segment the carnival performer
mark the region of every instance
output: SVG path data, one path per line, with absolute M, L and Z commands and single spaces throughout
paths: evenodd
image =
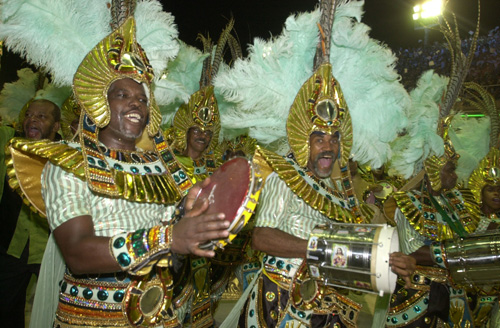
M 272 172 L 266 179 L 260 199 L 252 241 L 252 247 L 264 253 L 262 264 L 262 273 L 257 276 L 255 284 L 250 292 L 239 322 L 239 327 L 278 327 L 293 326 L 316 327 L 355 327 L 360 306 L 334 289 L 318 284 L 308 285 L 307 265 L 305 261 L 309 234 L 316 225 L 332 222 L 361 223 L 370 221 L 370 211 L 358 201 L 354 193 L 348 163 L 353 138 L 350 113 L 339 83 L 332 75 L 332 67 L 329 61 L 329 49 L 324 54 L 321 46 L 316 54 L 314 73 L 301 87 L 290 109 L 286 125 L 288 140 L 291 150 L 288 156 L 283 157 L 258 147 L 253 161 L 261 166 L 262 171 Z M 396 273 L 407 276 L 412 272 L 413 259 L 399 253 L 391 254 L 390 264 Z M 331 28 L 333 16 L 321 21 L 323 31 Z M 328 36 L 321 44 L 328 45 L 330 41 Z M 323 6 L 331 8 L 332 3 L 324 2 Z M 323 7 L 323 15 L 330 11 Z
M 388 144 L 406 124 L 403 113 L 410 100 L 392 68 L 394 56 L 382 45 L 368 36 L 368 27 L 361 22 L 362 1 L 340 1 L 332 12 L 333 1 L 322 1 L 317 11 L 289 16 L 281 34 L 269 40 L 256 39 L 250 49 L 248 58 L 236 61 L 230 70 L 219 72 L 214 84 L 227 100 L 237 102 L 237 110 L 223 114 L 222 123 L 237 129 L 249 129 L 249 136 L 255 138 L 262 147 L 254 154 L 254 161 L 268 177 L 260 196 L 253 239 L 254 247 L 266 247 L 262 273 L 257 276 L 242 297 L 247 303 L 243 315 L 233 310 L 227 320 L 240 316 L 239 327 L 262 326 L 291 326 L 322 327 L 321 323 L 353 326 L 357 324 L 356 311 L 360 307 L 346 297 L 348 292 L 320 286 L 331 303 L 318 305 L 304 304 L 314 298 L 313 280 L 301 275 L 308 269 L 305 261 L 307 240 L 315 224 L 334 222 L 356 223 L 369 222 L 373 211 L 358 202 L 354 194 L 347 165 L 349 158 L 378 167 L 390 157 Z M 333 149 L 323 158 L 310 158 L 313 146 L 310 139 L 338 140 L 338 158 L 333 155 Z M 335 167 L 333 177 L 318 178 L 308 167 L 308 162 Z M 373 307 L 371 303 L 366 313 L 371 323 L 385 320 L 385 311 L 373 321 Z M 290 294 L 295 287 L 312 293 L 294 298 Z M 264 236 L 265 231 L 287 236 L 280 240 L 272 235 Z M 411 264 L 400 272 L 405 276 L 411 272 Z M 270 275 L 275 279 L 268 284 L 260 285 Z M 223 322 L 222 327 L 234 327 L 239 323 L 227 324 Z M 381 120 L 363 121 L 367 117 L 377 117 Z M 297 247 L 295 252 L 289 250 L 284 247 Z M 400 254 L 401 263 L 408 264 Z M 351 113 L 353 130 L 350 130 Z M 318 21 L 322 26 L 318 32 Z M 391 96 L 378 97 L 382 94 Z
M 46 219 L 30 209 L 28 205 L 24 204 L 22 198 L 8 183 L 9 178 L 14 172 L 6 172 L 4 147 L 12 137 L 22 137 L 32 140 L 48 139 L 52 141 L 62 139 L 58 133 L 60 125 L 60 108 L 53 101 L 58 102 L 56 94 L 60 91 L 54 88 L 52 93 L 45 93 L 46 99 L 42 98 L 44 89 L 39 90 L 35 96 L 35 86 L 39 76 L 30 69 L 25 69 L 18 72 L 19 81 L 6 85 L 0 101 L 4 114 L 15 109 L 5 107 L 14 105 L 11 98 L 23 98 L 22 94 L 32 98 L 25 104 L 18 104 L 19 121 L 15 122 L 22 131 L 22 133 L 7 125 L 0 126 L 0 162 L 1 182 L 0 207 L 2 211 L 2 221 L 0 255 L 0 313 L 6 326 L 11 327 L 25 327 L 25 304 L 29 295 L 30 280 L 33 275 L 38 276 L 42 259 L 49 233 L 49 227 Z M 3 123 L 6 124 L 10 121 L 5 117 Z M 26 90 L 31 84 L 32 90 Z
M 210 37 L 197 36 L 203 43 L 204 53 L 208 55 L 203 62 L 200 80 L 200 89 L 191 95 L 188 102 L 180 106 L 173 119 L 173 127 L 167 133 L 173 140 L 171 145 L 175 155 L 190 179 L 194 182 L 202 181 L 212 174 L 221 163 L 215 158 L 215 149 L 218 145 L 221 126 L 218 103 L 214 90 L 213 81 L 222 62 L 224 50 L 228 41 L 235 39 L 230 36 L 235 22 L 231 19 L 221 34 L 215 47 Z M 183 258 L 184 263 L 181 269 L 175 273 L 178 282 L 174 289 L 174 302 L 179 313 L 185 313 L 184 321 L 192 327 L 208 327 L 214 324 L 213 317 L 221 297 L 234 271 L 234 266 L 216 259 L 212 261 L 204 258 L 194 257 Z M 223 250 L 218 250 L 219 260 L 225 257 Z
M 417 262 L 417 270 L 412 279 L 412 288 L 406 288 L 399 281 L 395 293 L 392 297 L 386 326 L 411 327 L 435 327 L 440 323 L 448 322 L 448 317 L 453 324 L 471 322 L 471 318 L 468 312 L 463 290 L 456 290 L 447 285 L 447 275 L 443 265 L 442 269 L 435 265 L 443 262 L 439 258 L 440 252 L 434 250 L 430 245 L 432 241 L 440 241 L 457 236 L 463 236 L 474 231 L 479 219 L 478 207 L 469 191 L 454 189 L 457 181 L 456 168 L 456 154 L 449 154 L 440 157 L 433 155 L 424 162 L 426 174 L 424 180 L 416 190 L 395 192 L 394 198 L 399 209 L 396 213 L 395 219 L 400 235 L 400 243 L 402 251 L 414 257 Z M 463 313 L 463 319 L 460 314 L 457 319 L 457 313 Z
M 142 323 L 150 326 L 173 327 L 182 326 L 173 310 L 171 299 L 173 282 L 170 270 L 172 253 L 214 256 L 212 251 L 198 249 L 198 245 L 208 240 L 228 237 L 227 226 L 222 214 L 202 215 L 207 204 L 192 210 L 192 200 L 200 188 L 195 187 L 187 194 L 186 215 L 174 225 L 169 222 L 174 209 L 173 205 L 192 187 L 188 178 L 174 180 L 174 177 L 185 176 L 163 137 L 159 125 L 161 118 L 151 91 L 153 72 L 146 56 L 135 37 L 135 20 L 129 17 L 123 24 L 95 46 L 82 61 L 74 77 L 73 90 L 81 109 L 80 132 L 77 143 L 32 143 L 17 139 L 11 143 L 11 150 L 23 150 L 49 160 L 43 172 L 42 181 L 46 212 L 57 248 L 53 245 L 47 247 L 54 253 L 61 252 L 67 270 L 61 272 L 57 263 L 53 263 L 52 279 L 61 281 L 54 326 L 132 326 Z M 143 151 L 135 147 L 143 132 L 151 139 L 153 151 Z M 53 294 L 43 292 L 55 286 L 41 286 L 36 296 L 49 298 L 42 305 L 48 309 L 52 306 Z M 51 259 L 46 253 L 43 259 Z
M 455 327 L 472 327 L 474 324 L 464 291 L 450 286 L 441 250 L 442 242 L 446 239 L 465 236 L 475 231 L 480 217 L 479 208 L 469 189 L 455 190 L 458 177 L 455 171 L 459 156 L 454 147 L 449 133 L 453 115 L 452 111 L 470 66 L 479 33 L 479 18 L 470 43 L 470 48 L 467 54 L 463 54 L 458 28 L 452 29 L 451 24 L 443 17 L 442 32 L 447 40 L 450 52 L 455 54 L 449 78 L 440 76 L 430 71 L 425 72 L 417 82 L 417 86 L 411 93 L 413 104 L 408 117 L 410 123 L 407 133 L 396 140 L 393 149 L 396 154 L 389 165 L 407 179 L 413 176 L 394 196 L 394 201 L 386 202 L 389 208 L 397 204 L 396 215 L 387 214 L 395 219 L 399 231 L 400 245 L 403 252 L 416 258 L 418 268 L 412 278 L 413 288 L 405 288 L 399 283 L 391 299 L 386 326 L 391 327 L 434 327 L 446 324 Z
M 500 211 L 500 155 L 500 150 L 496 148 L 491 148 L 489 153 L 481 160 L 477 168 L 472 173 L 468 182 L 468 187 L 481 205 L 482 218 L 477 228 L 477 232 L 488 230 L 493 230 L 498 229 L 500 222 L 498 215 Z
M 476 229 L 475 233 L 485 233 L 488 231 L 498 231 L 500 220 L 498 216 L 500 212 L 500 150 L 492 147 L 489 152 L 480 162 L 478 166 L 472 173 L 468 182 L 468 186 L 477 201 L 480 205 L 481 213 L 481 218 Z M 500 319 L 498 313 L 498 303 L 500 291 L 498 287 L 488 286 L 475 286 L 467 292 L 469 303 L 468 303 L 474 322 L 474 327 L 482 327 L 488 324 L 492 327 L 497 327 L 500 323 Z
M 198 36 L 203 42 L 204 48 L 204 52 L 210 55 L 204 60 L 200 80 L 200 89 L 192 94 L 188 102 L 180 106 L 175 115 L 173 121 L 173 127 L 168 133 L 173 134 L 172 147 L 177 157 L 190 177 L 194 181 L 201 181 L 216 170 L 216 164 L 214 150 L 218 144 L 221 127 L 219 110 L 214 91 L 213 82 L 222 59 L 222 53 L 229 35 L 234 25 L 234 21 L 232 19 L 222 32 L 220 38 L 224 42 L 218 42 L 213 55 L 214 46 L 210 37 L 206 38 L 201 35 Z

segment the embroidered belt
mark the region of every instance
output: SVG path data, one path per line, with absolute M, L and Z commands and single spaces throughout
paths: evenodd
M 157 267 L 156 271 L 149 275 L 141 277 L 133 277 L 120 280 L 114 277 L 85 278 L 80 279 L 66 273 L 60 285 L 59 303 L 56 315 L 56 327 L 72 327 L 76 326 L 95 327 L 128 327 L 138 325 L 142 327 L 178 327 L 179 323 L 171 307 L 172 289 L 172 278 L 168 269 Z
M 66 273 L 60 285 L 59 303 L 56 315 L 57 320 L 60 321 L 61 327 L 64 327 L 64 323 L 70 325 L 105 326 L 110 325 L 121 326 L 125 327 L 130 325 L 126 315 L 123 310 L 122 302 L 130 283 L 129 278 L 121 282 L 113 278 L 85 279 L 78 279 Z

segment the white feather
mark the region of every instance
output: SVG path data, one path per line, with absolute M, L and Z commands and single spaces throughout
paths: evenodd
M 362 1 L 351 1 L 339 5 L 336 11 L 332 37 L 331 59 L 334 75 L 338 80 L 342 88 L 352 116 L 354 133 L 353 158 L 362 163 L 369 163 L 375 167 L 382 165 L 392 155 L 389 144 L 406 125 L 404 112 L 410 104 L 410 98 L 400 83 L 398 76 L 394 69 L 395 58 L 390 50 L 368 36 L 369 27 L 359 22 L 362 15 Z M 313 58 L 318 40 L 318 31 L 317 24 L 320 16 L 319 9 L 312 12 L 289 17 L 285 23 L 285 27 L 281 35 L 268 41 L 256 39 L 249 49 L 250 56 L 246 59 L 237 61 L 231 70 L 218 75 L 214 83 L 226 99 L 237 104 L 236 111 L 222 116 L 222 125 L 237 128 L 249 128 L 251 136 L 262 144 L 279 143 L 286 139 L 286 121 L 290 107 L 300 87 L 312 73 Z
M 440 76 L 429 70 L 422 75 L 417 83 L 417 87 L 410 93 L 412 102 L 411 107 L 407 108 L 406 116 L 409 122 L 406 135 L 398 138 L 391 144 L 392 150 L 395 155 L 391 158 L 390 169 L 393 174 L 402 176 L 406 179 L 417 173 L 417 169 L 428 156 L 433 155 L 441 156 L 444 152 L 444 144 L 442 139 L 437 133 L 437 128 L 439 117 L 439 103 L 448 83 L 448 79 Z
M 8 49 L 20 54 L 35 66 L 44 68 L 52 75 L 53 81 L 56 85 L 71 85 L 73 76 L 84 57 L 97 43 L 110 33 L 110 11 L 107 6 L 110 1 L 104 0 L 67 0 L 63 1 L 43 0 L 2 0 L 1 7 L 0 39 L 5 39 L 5 43 Z M 151 0 L 138 1 L 135 16 L 137 23 L 137 39 L 146 52 L 156 73 L 162 72 L 168 60 L 176 56 L 178 49 L 176 38 L 178 33 L 171 14 L 162 12 L 161 4 L 157 1 Z

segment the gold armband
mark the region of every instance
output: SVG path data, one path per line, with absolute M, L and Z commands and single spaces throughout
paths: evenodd
M 170 252 L 170 248 L 172 239 L 172 226 L 156 226 L 150 229 L 142 229 L 129 233 L 123 233 L 115 236 L 110 239 L 110 247 L 111 253 L 124 272 L 128 271 L 132 274 L 144 274 L 148 272 L 140 272 L 143 267 L 151 267 L 156 261 L 160 259 L 160 256 Z M 149 272 L 151 270 L 145 270 Z

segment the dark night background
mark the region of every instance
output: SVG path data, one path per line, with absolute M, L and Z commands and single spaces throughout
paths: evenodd
M 180 39 L 190 45 L 201 48 L 201 43 L 195 40 L 198 33 L 209 34 L 215 41 L 231 16 L 235 17 L 235 29 L 245 55 L 247 46 L 255 37 L 268 38 L 272 35 L 279 35 L 286 19 L 290 14 L 312 10 L 318 2 L 314 0 L 251 0 L 247 1 L 235 0 L 161 0 L 164 10 L 173 13 L 180 35 Z M 385 43 L 392 48 L 417 46 L 424 37 L 424 30 L 414 30 L 412 18 L 414 0 L 365 0 L 363 22 L 372 27 L 371 36 Z M 467 32 L 474 29 L 477 16 L 477 2 L 473 0 L 449 0 L 448 9 L 455 13 L 462 31 L 461 36 L 465 38 Z M 500 23 L 499 17 L 500 11 L 500 0 L 481 0 L 481 34 L 485 34 Z M 25 65 L 22 60 L 15 55 L 5 51 L 2 57 L 0 76 L 0 89 L 6 81 L 11 83 L 16 77 L 17 70 Z M 442 35 L 436 31 L 430 31 L 429 42 L 442 41 Z
M 247 1 L 231 0 L 162 0 L 164 10 L 173 13 L 179 30 L 181 39 L 192 46 L 201 47 L 201 43 L 195 41 L 197 33 L 204 33 L 209 32 L 213 40 L 217 38 L 231 15 L 235 17 L 235 30 L 239 37 L 242 47 L 246 50 L 246 44 L 251 43 L 254 37 L 267 38 L 271 35 L 279 35 L 286 19 L 290 14 L 314 9 L 318 1 L 306 0 L 253 0 Z M 372 28 L 371 36 L 387 44 L 394 49 L 400 46 L 409 47 L 418 45 L 418 41 L 424 39 L 424 32 L 420 30 L 414 30 L 412 16 L 415 0 L 365 0 L 363 22 Z M 455 12 L 464 39 L 466 33 L 475 28 L 477 16 L 477 0 L 450 0 L 446 8 Z M 500 0 L 481 0 L 481 33 L 485 34 L 500 23 Z M 429 42 L 442 40 L 441 33 L 431 30 Z

